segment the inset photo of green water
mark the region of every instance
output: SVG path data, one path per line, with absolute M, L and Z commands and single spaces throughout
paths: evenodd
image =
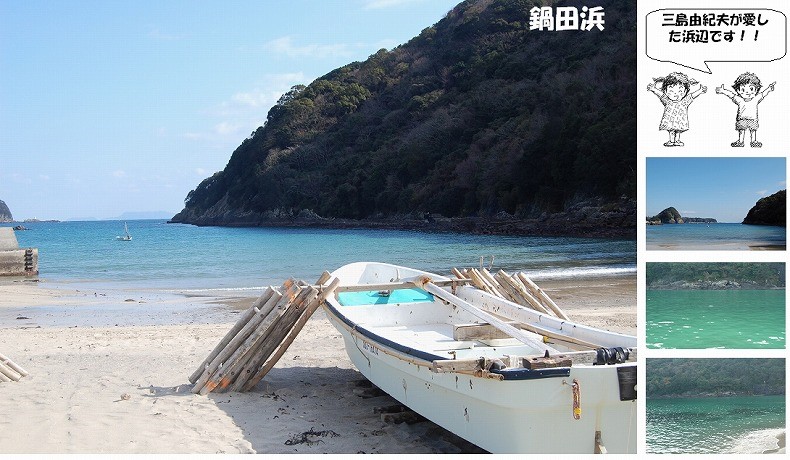
M 674 358 L 670 359 L 646 359 L 646 449 L 648 454 L 671 453 L 690 454 L 694 453 L 707 454 L 721 453 L 744 454 L 784 453 L 786 448 L 785 389 L 785 359 L 769 358 L 715 359 L 695 359 Z
M 785 285 L 785 263 L 690 263 L 680 262 L 676 263 L 647 263 L 646 272 L 647 299 L 646 304 L 646 344 L 649 349 L 782 349 L 786 348 L 785 307 L 786 292 Z

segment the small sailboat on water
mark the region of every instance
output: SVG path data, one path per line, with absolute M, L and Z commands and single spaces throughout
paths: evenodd
M 124 235 L 122 236 L 117 236 L 116 239 L 122 241 L 131 241 L 132 237 L 129 232 L 128 229 L 127 223 L 124 223 Z

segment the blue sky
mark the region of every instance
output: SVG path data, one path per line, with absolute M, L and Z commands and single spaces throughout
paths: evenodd
M 786 188 L 785 158 L 647 158 L 646 177 L 646 193 L 647 215 L 652 216 L 669 207 L 675 207 L 684 217 L 714 217 L 720 222 L 741 222 L 757 200 Z
M 295 84 L 307 84 L 332 70 L 353 61 L 361 61 L 382 48 L 393 49 L 442 19 L 460 0 L 129 1 L 0 1 L 0 188 L 0 198 L 6 202 L 16 219 L 114 218 L 125 212 L 155 211 L 178 212 L 183 206 L 183 199 L 202 179 L 224 168 L 234 149 L 266 119 L 266 114 L 279 97 Z

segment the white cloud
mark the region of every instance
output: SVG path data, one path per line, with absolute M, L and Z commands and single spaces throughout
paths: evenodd
M 354 53 L 352 49 L 352 45 L 342 44 L 330 44 L 326 45 L 318 44 L 310 44 L 299 46 L 295 45 L 291 36 L 285 36 L 266 42 L 263 46 L 264 50 L 272 52 L 276 54 L 282 54 L 291 57 L 304 57 L 317 58 L 340 57 L 353 57 Z
M 768 192 L 768 190 L 760 190 L 755 193 L 759 196 L 765 196 Z
M 412 3 L 420 0 L 369 0 L 365 2 L 364 9 L 381 9 L 395 7 Z
M 112 176 L 118 178 L 122 178 L 126 176 L 126 172 L 122 170 L 117 170 L 112 173 Z
M 18 173 L 12 173 L 11 176 L 11 180 L 16 183 L 25 184 L 32 184 L 32 182 L 31 178 L 25 175 Z
M 206 170 L 202 168 L 196 168 L 195 171 L 196 175 L 201 176 L 201 177 L 206 176 Z
M 270 108 L 276 104 L 280 97 L 295 85 L 308 83 L 307 78 L 301 71 L 296 73 L 269 74 L 259 80 L 253 89 L 234 93 L 214 107 L 204 111 L 204 115 L 213 119 L 213 124 L 204 131 L 192 131 L 184 133 L 184 137 L 191 140 L 238 144 L 247 135 L 263 125 Z
M 699 213 L 697 211 L 687 210 L 682 210 L 684 211 L 679 211 L 681 215 L 688 215 L 695 214 Z
M 233 134 L 237 133 L 241 127 L 240 124 L 224 121 L 219 123 L 214 126 L 214 132 L 220 135 L 224 135 Z
M 254 114 L 256 118 L 262 118 L 261 114 L 265 115 L 268 111 L 279 99 L 282 95 L 296 85 L 309 83 L 308 78 L 301 72 L 295 73 L 270 74 L 263 77 L 253 89 L 237 92 L 213 108 L 205 111 L 207 115 L 224 118 L 231 118 L 250 117 L 250 114 Z
M 158 26 L 149 26 L 148 37 L 154 40 L 159 41 L 172 41 L 181 40 L 182 38 L 181 36 L 162 31 Z
M 38 176 L 40 180 L 48 181 L 50 180 L 50 176 L 49 175 L 41 174 Z

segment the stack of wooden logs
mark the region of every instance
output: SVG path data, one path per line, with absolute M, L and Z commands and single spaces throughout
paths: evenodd
M 204 395 L 210 392 L 247 391 L 254 387 L 271 369 L 283 355 L 310 317 L 322 303 L 336 288 L 339 283 L 338 278 L 327 284 L 331 277 L 326 271 L 314 286 L 290 278 L 278 289 L 269 286 L 249 309 L 244 312 L 240 318 L 189 379 L 194 385 L 192 392 Z
M 23 377 L 29 375 L 27 371 L 26 371 L 11 360 L 11 359 L 0 353 L 0 382 L 4 382 L 19 381 Z
M 491 274 L 486 268 L 477 269 L 473 268 L 460 270 L 453 267 L 452 272 L 458 279 L 470 279 L 474 286 L 491 294 L 510 301 L 565 320 L 570 319 L 546 293 L 522 272 L 515 273 L 511 275 L 502 270 L 497 271 L 496 274 Z

